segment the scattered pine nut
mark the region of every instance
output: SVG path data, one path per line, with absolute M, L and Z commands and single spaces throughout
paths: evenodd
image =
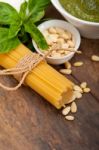
M 92 55 L 91 59 L 94 61 L 98 61 L 97 62 L 99 61 L 99 56 L 96 55 Z
M 67 61 L 66 63 L 65 61 L 65 68 L 70 69 L 71 69 L 71 63 Z
M 86 93 L 88 93 L 92 90 L 89 88 L 85 88 L 82 90 Z
M 66 74 L 66 69 L 60 69 L 60 71 L 62 74 Z
M 75 119 L 74 116 L 66 116 L 65 119 L 69 121 L 73 121 Z
M 78 99 L 82 98 L 82 94 L 78 91 L 74 91 L 75 97 Z
M 71 113 L 76 113 L 77 111 L 77 106 L 75 102 L 75 99 L 79 99 L 82 98 L 82 94 L 83 92 L 88 93 L 91 91 L 90 88 L 87 87 L 87 83 L 86 82 L 82 82 L 80 86 L 76 85 L 74 85 L 74 92 L 72 98 L 67 102 L 64 107 L 65 107 L 62 111 L 62 113 L 65 117 L 65 119 L 71 121 L 75 119 L 74 116 L 70 115 L 68 115 L 71 110 Z M 71 106 L 69 106 L 67 105 L 67 108 L 66 105 L 67 104 L 68 104 L 70 105 L 71 102 Z M 65 69 L 63 70 L 68 70 L 66 69 Z
M 77 111 L 77 106 L 75 102 L 72 102 L 71 107 L 71 111 L 72 113 L 76 113 Z
M 78 54 L 82 54 L 82 51 L 78 50 L 80 51 L 77 51 Z
M 86 82 L 82 82 L 80 86 L 82 89 L 86 88 L 87 87 L 87 83 Z
M 72 73 L 72 70 L 70 69 L 60 69 L 60 72 L 64 74 L 68 74 L 68 75 Z
M 75 91 L 80 91 L 78 92 L 83 93 L 83 90 L 77 85 L 75 85 L 74 88 Z
M 75 62 L 74 65 L 75 67 L 79 67 L 83 65 L 83 62 L 77 61 L 79 62 Z
M 70 111 L 71 107 L 70 109 L 70 106 L 65 107 L 62 111 L 62 114 L 65 115 L 67 115 Z
M 72 103 L 76 98 L 75 96 L 74 93 L 71 99 Z

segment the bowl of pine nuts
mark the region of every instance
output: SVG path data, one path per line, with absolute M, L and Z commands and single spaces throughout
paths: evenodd
M 53 19 L 55 20 L 52 20 L 46 21 L 39 25 L 38 28 L 44 36 L 46 40 L 49 47 L 50 48 L 46 50 L 42 50 L 38 48 L 38 47 L 34 41 L 33 42 L 34 47 L 38 53 L 42 55 L 46 55 L 47 56 L 46 59 L 48 62 L 48 63 L 56 65 L 62 64 L 67 61 L 71 59 L 77 51 L 80 45 L 81 40 L 79 32 L 76 28 L 69 23 L 65 21 L 61 20 Z

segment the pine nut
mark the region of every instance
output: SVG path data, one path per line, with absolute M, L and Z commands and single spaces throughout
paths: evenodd
M 70 69 L 60 69 L 60 72 L 64 74 L 68 74 L 68 75 L 72 73 L 72 70 Z
M 70 111 L 71 107 L 70 109 L 70 106 L 68 106 L 62 110 L 62 114 L 65 115 L 67 115 Z
M 75 102 L 74 101 L 71 105 L 71 111 L 72 113 L 76 113 L 77 111 L 77 106 Z
M 61 28 L 57 27 L 55 27 L 57 33 L 60 34 L 60 35 L 65 33 L 65 30 Z
M 71 63 L 67 61 L 66 63 L 65 61 L 65 68 L 70 69 L 71 69 Z
M 65 33 L 64 33 L 59 36 L 65 40 L 68 40 L 69 38 L 69 36 Z M 69 42 L 68 44 L 70 45 Z
M 69 41 L 72 37 L 72 34 L 68 31 L 66 31 L 66 34 L 68 35 Z
M 79 91 L 81 94 L 83 92 L 81 88 L 77 85 L 75 85 L 74 88 L 75 91 Z
M 68 40 L 67 43 L 68 43 L 70 48 L 74 48 L 75 46 L 74 42 L 70 40 Z
M 66 116 L 65 119 L 69 121 L 73 121 L 75 119 L 74 116 Z
M 65 55 L 69 54 L 71 52 L 69 51 L 65 51 Z
M 69 47 L 70 46 L 66 43 L 65 43 L 61 45 L 61 48 L 64 49 L 68 49 Z
M 54 53 L 50 56 L 56 58 L 60 58 L 61 56 L 61 54 L 59 53 Z
M 89 93 L 91 91 L 90 88 L 85 88 L 82 90 L 86 93 Z
M 59 50 L 60 55 L 61 54 L 65 54 L 64 50 Z
M 74 65 L 75 67 L 79 67 L 83 65 L 83 62 L 82 62 L 78 61 L 80 62 L 75 62 Z
M 87 83 L 86 82 L 82 82 L 80 86 L 81 86 L 82 90 L 83 89 L 87 87 Z
M 57 41 L 57 43 L 61 44 L 61 45 L 65 43 L 64 39 L 62 38 L 58 38 Z
M 49 34 L 48 30 L 45 30 L 43 33 L 44 37 L 46 38 Z
M 76 98 L 74 94 L 73 93 L 72 99 L 71 97 L 72 103 Z
M 51 53 L 52 55 L 56 53 L 56 51 L 54 49 Z
M 78 99 L 82 98 L 82 94 L 78 91 L 74 91 L 75 97 Z
M 96 55 L 92 55 L 91 59 L 94 61 L 98 61 L 97 62 L 99 61 L 99 56 Z
M 49 36 L 51 35 L 47 35 L 46 38 L 46 40 L 48 45 L 52 45 L 53 43 L 53 41 L 51 37 Z
M 50 27 L 48 30 L 50 33 L 55 34 L 57 33 L 55 28 L 54 27 Z
M 51 46 L 53 43 L 50 39 L 46 38 L 47 44 Z
M 52 41 L 53 42 L 57 42 L 58 34 L 50 34 L 49 36 Z
M 78 50 L 77 52 L 78 54 L 82 54 L 82 51 Z

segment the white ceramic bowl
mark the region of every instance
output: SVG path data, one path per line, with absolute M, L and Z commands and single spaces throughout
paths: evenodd
M 75 43 L 75 51 L 77 51 L 80 45 L 81 40 L 80 35 L 77 29 L 69 23 L 65 21 L 61 20 L 48 20 L 50 21 L 46 21 L 41 24 L 38 26 L 39 30 L 43 33 L 43 31 L 51 27 L 59 27 L 69 31 L 72 33 Z M 75 53 L 73 52 L 69 53 L 68 55 L 64 56 L 63 56 L 60 58 L 47 57 L 47 59 L 48 63 L 58 65 L 63 63 L 69 60 L 73 57 Z M 34 49 L 35 47 L 36 51 L 42 55 L 44 55 L 37 46 L 35 42 L 33 40 Z
M 61 5 L 59 1 L 60 0 L 51 0 L 51 1 L 54 6 L 62 15 L 62 16 L 76 27 L 78 28 L 80 32 L 83 37 L 95 39 L 99 39 L 99 23 L 98 23 L 87 21 L 82 20 L 77 18 L 73 16 L 64 9 Z

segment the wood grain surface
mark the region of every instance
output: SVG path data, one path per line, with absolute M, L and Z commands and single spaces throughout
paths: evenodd
M 87 94 L 84 94 L 83 98 L 77 102 L 78 107 L 78 111 L 75 115 L 75 121 L 71 122 L 66 121 L 62 115 L 61 116 L 61 111 L 57 110 L 52 106 L 44 99 L 39 95 L 29 88 L 23 86 L 18 90 L 14 92 L 8 92 L 0 89 L 0 150 L 99 150 L 99 63 L 92 62 L 90 58 L 92 54 L 99 54 L 99 40 L 90 40 L 82 38 L 81 49 L 83 51 L 83 55 L 75 55 L 71 62 L 72 63 L 79 60 L 84 62 L 83 66 L 78 68 L 72 67 L 73 73 L 67 77 L 79 85 L 83 81 L 87 81 L 89 86 L 91 89 L 91 93 Z M 47 11 L 46 17 L 60 18 L 62 19 L 61 15 L 51 6 Z M 13 85 L 17 82 L 13 78 L 7 77 L 0 79 L 1 82 L 5 81 L 9 85 Z M 63 67 L 62 65 L 58 68 Z

